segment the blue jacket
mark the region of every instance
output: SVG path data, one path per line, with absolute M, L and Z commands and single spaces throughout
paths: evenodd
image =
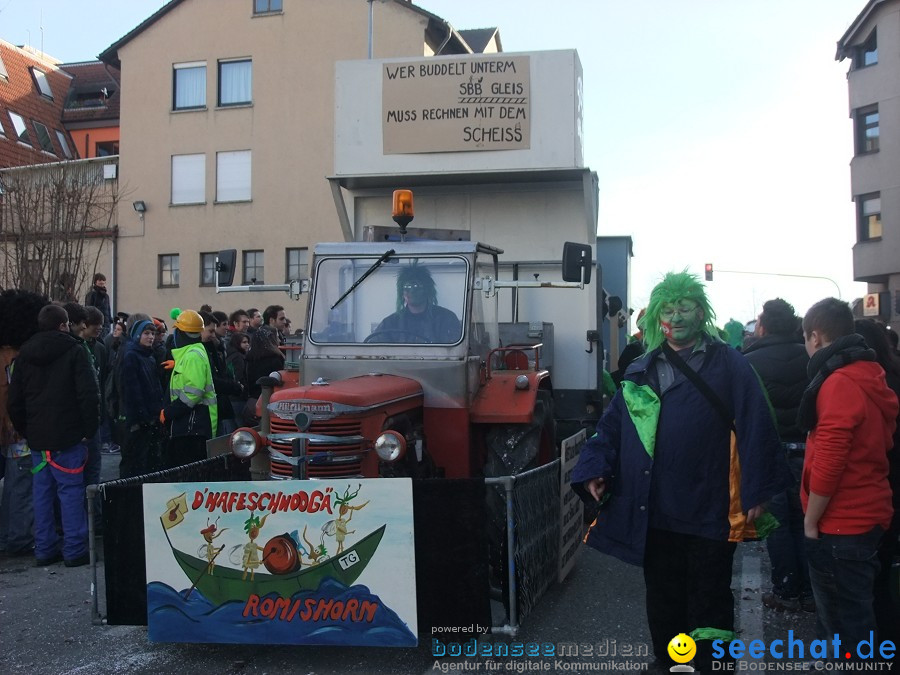
M 728 540 L 730 527 L 728 516 L 730 498 L 731 428 L 697 387 L 678 372 L 675 383 L 661 395 L 653 458 L 644 447 L 627 409 L 622 390 L 618 391 L 598 424 L 596 435 L 586 442 L 572 476 L 573 489 L 588 500 L 583 481 L 598 477 L 605 478 L 609 500 L 602 506 L 585 542 L 630 564 L 642 565 L 648 527 L 717 540 Z M 743 355 L 721 342 L 710 342 L 698 372 L 733 414 L 738 442 L 740 496 L 744 511 L 761 504 L 787 486 L 778 436 L 759 382 Z M 633 363 L 627 370 L 624 378 L 640 385 L 649 385 L 659 394 L 655 363 L 662 350 L 654 350 Z
M 122 372 L 123 393 L 122 397 L 123 411 L 127 428 L 135 424 L 147 424 L 157 422 L 164 402 L 162 389 L 152 348 L 145 348 L 136 341 L 129 339 L 124 341 L 120 348 L 124 349 Z

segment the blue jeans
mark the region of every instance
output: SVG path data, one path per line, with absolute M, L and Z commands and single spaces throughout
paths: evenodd
M 771 576 L 774 594 L 783 599 L 793 598 L 811 595 L 811 589 L 804 545 L 803 512 L 799 494 L 799 483 L 804 460 L 802 456 L 788 457 L 788 465 L 794 482 L 787 490 L 772 497 L 769 504 L 769 511 L 781 524 L 766 539 L 766 544 L 771 563 Z
M 87 458 L 87 446 L 80 443 L 64 450 L 51 453 L 51 460 L 57 467 L 48 463 L 33 475 L 33 488 L 35 555 L 36 559 L 50 559 L 60 552 L 59 536 L 56 531 L 54 512 L 54 498 L 59 498 L 63 533 L 62 553 L 65 560 L 72 560 L 88 553 L 88 532 L 83 471 Z M 44 459 L 45 454 L 34 450 L 31 455 L 33 466 L 37 467 Z
M 877 556 L 878 545 L 883 535 L 883 528 L 876 526 L 864 534 L 852 535 L 840 535 L 820 534 L 819 539 L 805 539 L 805 543 L 811 583 L 817 609 L 817 632 L 820 639 L 829 639 L 835 634 L 839 634 L 842 646 L 846 646 L 853 654 L 858 641 L 869 638 L 869 631 L 875 631 L 876 627 L 874 611 L 874 581 L 880 566 Z

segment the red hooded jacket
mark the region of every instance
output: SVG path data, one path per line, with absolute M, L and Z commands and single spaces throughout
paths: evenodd
M 891 521 L 893 510 L 888 475 L 889 466 L 887 453 L 891 450 L 898 411 L 898 397 L 887 387 L 884 372 L 880 365 L 871 361 L 856 361 L 840 368 L 825 379 L 816 399 L 817 425 L 808 435 L 801 487 L 801 501 L 806 512 L 809 492 L 832 497 L 818 525 L 820 532 L 827 534 L 863 534 L 877 524 L 886 529 Z

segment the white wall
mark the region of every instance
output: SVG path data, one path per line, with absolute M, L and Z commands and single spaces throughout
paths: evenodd
M 335 176 L 513 170 L 583 167 L 583 149 L 581 127 L 581 92 L 582 72 L 579 57 L 574 50 L 554 51 L 522 53 L 530 60 L 530 111 L 531 141 L 529 149 L 384 155 L 383 150 L 383 113 L 382 81 L 385 64 L 411 62 L 408 58 L 337 62 L 335 92 Z M 483 56 L 430 57 L 426 63 L 469 61 L 487 58 Z M 520 54 L 502 53 L 509 58 Z

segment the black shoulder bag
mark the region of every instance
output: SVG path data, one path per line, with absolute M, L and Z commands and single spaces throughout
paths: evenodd
M 669 362 L 686 376 L 708 400 L 728 427 L 734 432 L 735 428 L 733 418 L 726 406 L 719 396 L 715 393 L 706 381 L 701 378 L 697 372 L 690 367 L 674 349 L 666 342 L 663 342 L 662 350 Z

